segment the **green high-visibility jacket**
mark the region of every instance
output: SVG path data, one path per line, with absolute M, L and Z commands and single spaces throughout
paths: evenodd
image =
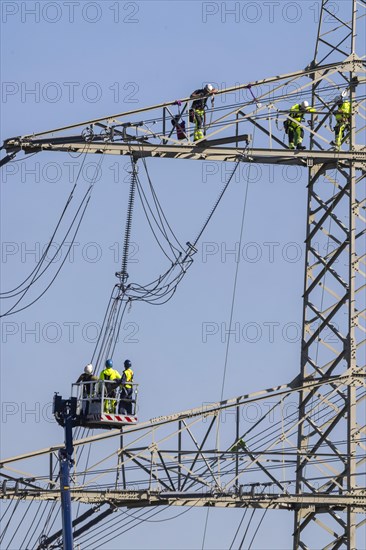
M 105 368 L 100 374 L 99 380 L 114 380 L 122 378 L 118 371 L 112 368 Z
M 295 104 L 291 109 L 289 115 L 292 119 L 294 119 L 298 122 L 302 122 L 306 113 L 311 113 L 316 112 L 316 109 L 312 108 L 313 107 L 308 107 L 304 110 L 301 109 L 301 105 L 299 104 Z M 291 120 L 290 123 L 294 123 Z
M 345 101 L 340 105 L 335 113 L 335 117 L 338 123 L 339 122 L 343 120 L 347 120 L 350 116 L 351 112 L 351 105 L 349 101 Z

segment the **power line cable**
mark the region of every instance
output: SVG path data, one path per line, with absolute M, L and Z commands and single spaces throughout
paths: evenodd
M 86 152 L 82 163 L 76 178 L 75 183 L 69 195 L 65 205 L 58 221 L 53 232 L 44 252 L 43 252 L 42 256 L 36 266 L 23 282 L 13 289 L 9 291 L 1 292 L 0 295 L 2 297 L 13 293 L 26 283 L 32 276 L 33 274 L 38 272 L 42 264 L 46 258 L 49 250 L 52 244 L 58 230 L 69 206 L 73 199 L 78 183 L 79 177 L 86 159 Z M 50 262 L 51 263 L 58 253 L 59 249 L 58 249 L 53 257 Z
M 268 510 L 268 508 L 267 507 L 263 514 L 258 525 L 254 534 L 248 547 L 248 550 L 250 550 L 257 534 L 261 525 Z
M 60 246 L 62 246 L 75 222 L 81 210 L 80 218 L 76 226 L 76 229 L 64 258 L 59 268 L 54 276 L 43 292 L 35 299 L 22 308 L 15 309 L 16 307 L 23 299 L 25 295 L 34 283 L 49 267 L 52 264 L 48 264 L 40 276 L 36 276 L 45 258 L 44 254 L 35 273 L 33 270 L 34 275 L 31 282 L 25 289 L 21 291 L 22 295 L 10 309 L 4 313 L 1 317 L 17 313 L 26 309 L 38 301 L 47 291 L 56 279 L 71 251 L 77 234 L 89 203 L 91 195 L 91 192 L 94 186 L 98 172 L 96 169 L 95 175 L 95 179 L 86 191 L 69 228 Z M 98 166 L 98 170 L 103 160 L 103 156 L 102 154 Z M 84 201 L 86 202 L 83 208 L 82 207 Z M 56 253 L 57 254 L 60 248 L 60 247 Z
M 247 534 L 250 526 L 251 524 L 251 522 L 256 511 L 256 508 L 254 508 L 250 517 L 247 525 L 242 539 L 240 544 L 238 548 L 238 550 L 241 550 L 245 540 Z
M 245 518 L 246 514 L 248 510 L 248 508 L 245 508 L 245 510 L 240 521 L 234 536 L 229 548 L 229 550 L 232 550 L 232 548 L 234 544 L 236 538 L 240 530 L 242 524 Z

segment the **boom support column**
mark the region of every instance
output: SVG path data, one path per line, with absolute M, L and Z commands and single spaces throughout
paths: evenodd
M 73 423 L 76 413 L 76 398 L 71 398 L 65 401 L 60 395 L 55 395 L 54 400 L 54 406 L 53 411 L 56 417 L 64 425 L 65 443 L 65 447 L 60 449 L 58 453 L 60 466 L 60 482 L 61 504 L 62 526 L 62 532 L 63 546 L 64 550 L 74 550 L 73 539 L 73 532 L 71 502 L 70 471 L 74 463 L 73 458 Z

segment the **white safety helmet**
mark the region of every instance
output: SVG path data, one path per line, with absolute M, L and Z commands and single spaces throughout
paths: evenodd
M 309 107 L 309 102 L 307 101 L 303 101 L 300 106 L 301 106 L 302 109 L 305 109 Z
M 92 374 L 93 370 L 93 368 L 92 364 L 89 364 L 85 366 L 84 371 L 87 374 Z
M 205 90 L 209 92 L 210 92 L 214 89 L 213 88 L 212 84 L 208 84 L 205 86 Z

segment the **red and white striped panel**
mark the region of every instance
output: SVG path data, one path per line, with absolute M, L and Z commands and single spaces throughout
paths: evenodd
M 104 413 L 100 415 L 100 420 L 103 421 L 118 423 L 128 424 L 132 424 L 137 423 L 137 417 L 132 416 L 120 415 Z

